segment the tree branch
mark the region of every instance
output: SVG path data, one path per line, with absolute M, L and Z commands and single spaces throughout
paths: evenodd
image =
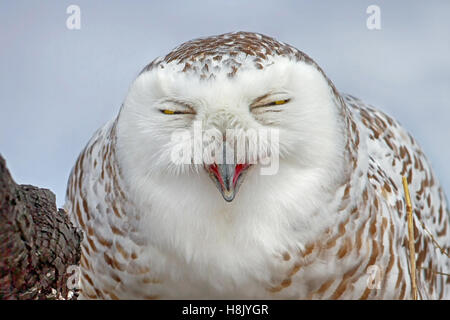
M 68 289 L 67 285 L 70 275 L 66 271 L 69 266 L 78 266 L 80 258 L 80 243 L 82 239 L 82 233 L 73 226 L 64 210 L 57 210 L 55 202 L 55 195 L 49 190 L 27 185 L 17 185 L 12 178 L 6 166 L 5 160 L 0 156 L 0 299 L 76 299 L 77 293 Z

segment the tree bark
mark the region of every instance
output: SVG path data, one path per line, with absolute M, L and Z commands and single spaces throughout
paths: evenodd
M 74 227 L 63 209 L 56 210 L 55 195 L 49 190 L 27 185 L 17 185 L 12 178 L 6 166 L 5 160 L 0 156 L 0 299 L 76 299 L 77 291 L 68 289 L 68 281 L 72 275 L 66 272 L 69 266 L 78 266 L 80 258 L 80 243 L 82 239 L 82 233 Z

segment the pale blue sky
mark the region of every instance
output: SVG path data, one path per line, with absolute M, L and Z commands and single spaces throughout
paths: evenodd
M 68 176 L 77 156 L 97 128 L 117 113 L 130 84 L 144 65 L 157 56 L 165 54 L 182 42 L 198 37 L 240 30 L 264 33 L 303 50 L 319 63 L 340 91 L 355 95 L 392 115 L 411 131 L 425 150 L 448 194 L 450 190 L 450 127 L 450 5 L 450 1 L 368 1 L 360 0 L 328 1 L 294 0 L 290 1 L 246 0 L 182 1 L 114 1 L 110 0 L 68 1 L 34 1 L 0 0 L 0 152 L 6 159 L 16 181 L 48 188 L 56 193 L 59 207 L 63 204 Z M 375 3 L 381 7 L 381 30 L 371 31 L 366 28 L 366 7 Z M 81 7 L 81 30 L 71 31 L 66 28 L 66 9 L 71 3 Z

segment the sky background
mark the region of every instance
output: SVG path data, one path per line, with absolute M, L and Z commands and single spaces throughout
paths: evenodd
M 379 108 L 398 119 L 416 138 L 427 154 L 448 196 L 450 192 L 450 51 L 450 1 L 416 1 L 312 0 L 272 1 L 265 0 L 157 1 L 94 0 L 84 1 L 36 1 L 0 0 L 0 150 L 16 182 L 48 188 L 56 193 L 59 207 L 64 204 L 67 179 L 78 155 L 97 128 L 116 115 L 131 83 L 145 65 L 156 57 L 167 53 L 177 45 L 190 39 L 233 31 L 253 31 L 266 34 L 296 47 L 308 54 L 320 65 L 341 92 L 350 93 Z M 67 7 L 73 3 L 81 8 L 81 30 L 70 30 L 66 27 Z M 373 3 L 381 8 L 381 30 L 368 30 L 366 8 Z

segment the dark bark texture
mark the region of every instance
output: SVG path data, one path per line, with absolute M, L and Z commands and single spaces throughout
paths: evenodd
M 17 185 L 12 178 L 6 166 L 5 160 L 0 155 L 0 299 L 76 299 L 77 292 L 67 287 L 73 275 L 66 272 L 69 266 L 78 266 L 80 258 L 80 243 L 82 239 L 82 233 L 73 226 L 64 210 L 57 210 L 55 195 L 49 190 L 27 185 Z

